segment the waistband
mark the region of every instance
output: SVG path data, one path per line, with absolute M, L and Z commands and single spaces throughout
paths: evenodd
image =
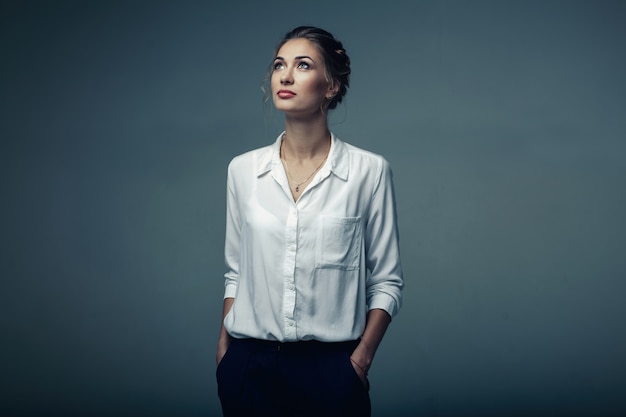
M 255 350 L 272 351 L 279 351 L 299 353 L 330 352 L 351 352 L 359 345 L 360 340 L 356 340 L 337 342 L 325 342 L 314 340 L 307 341 L 285 342 L 274 341 L 249 338 L 245 338 L 241 339 L 233 338 L 231 343 L 243 345 Z

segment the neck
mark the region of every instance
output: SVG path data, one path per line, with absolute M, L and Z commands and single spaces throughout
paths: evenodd
M 302 161 L 316 159 L 323 155 L 327 154 L 330 148 L 330 134 L 325 117 L 312 122 L 311 120 L 304 122 L 298 120 L 286 119 L 285 126 L 285 137 L 283 141 L 283 148 L 284 156 L 288 159 Z

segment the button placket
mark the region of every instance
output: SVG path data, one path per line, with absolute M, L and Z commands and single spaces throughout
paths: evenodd
M 292 205 L 289 210 L 286 221 L 285 236 L 285 262 L 283 272 L 284 276 L 283 305 L 283 309 L 285 336 L 287 340 L 296 340 L 296 327 L 294 318 L 295 314 L 296 291 L 295 284 L 295 268 L 297 248 L 298 218 L 298 211 L 296 205 Z

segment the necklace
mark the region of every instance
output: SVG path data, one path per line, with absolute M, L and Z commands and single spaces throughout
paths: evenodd
M 288 165 L 286 160 L 283 156 L 281 159 L 283 161 L 288 179 L 290 183 L 295 183 L 294 189 L 296 193 L 300 193 L 300 186 L 305 183 L 312 178 L 315 173 L 319 171 L 326 160 L 327 156 L 322 159 L 320 163 L 307 178 L 300 182 L 295 181 L 290 175 Z M 281 143 L 281 149 L 282 145 Z M 282 155 L 282 149 L 281 150 Z

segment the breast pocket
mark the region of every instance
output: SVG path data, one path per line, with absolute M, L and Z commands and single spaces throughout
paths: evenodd
M 324 215 L 321 216 L 316 249 L 316 268 L 331 268 L 349 270 L 359 269 L 359 265 L 362 240 L 361 217 L 337 217 Z

